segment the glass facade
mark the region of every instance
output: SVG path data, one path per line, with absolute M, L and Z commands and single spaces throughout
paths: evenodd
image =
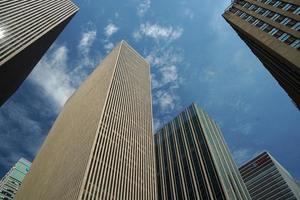
M 240 171 L 243 179 L 246 185 L 253 200 L 265 199 L 280 200 L 295 200 L 300 199 L 300 188 L 297 183 L 287 171 L 267 152 L 264 152 L 259 155 L 240 167 Z
M 11 200 L 13 199 L 21 184 L 25 176 L 29 171 L 31 164 L 32 163 L 23 158 L 21 158 L 10 170 L 2 179 L 0 182 L 0 200 Z
M 215 122 L 208 117 L 209 116 L 194 104 L 193 104 L 187 108 L 155 134 L 155 148 L 158 195 L 158 199 L 204 199 L 202 200 L 216 199 L 220 200 L 225 199 L 251 199 L 235 165 L 219 129 Z

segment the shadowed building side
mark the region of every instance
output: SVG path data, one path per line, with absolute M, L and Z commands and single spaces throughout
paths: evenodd
M 226 20 L 238 34 L 243 41 L 247 44 L 252 51 L 263 64 L 268 71 L 269 71 L 291 98 L 300 110 L 300 14 L 300 2 L 296 0 L 281 1 L 275 0 L 235 0 L 228 9 L 224 12 L 223 16 Z
M 6 1 L 0 3 L 0 76 L 0 106 L 4 104 L 9 97 L 15 92 L 30 73 L 58 36 L 76 13 L 79 9 L 71 1 L 67 0 L 60 1 L 54 0 L 36 1 L 30 0 L 28 1 Z
M 59 115 L 34 161 L 31 169 L 16 197 L 17 200 L 49 200 L 58 199 L 62 200 L 113 199 L 155 199 L 155 193 L 154 152 L 153 147 L 150 78 L 149 64 L 141 57 L 125 42 L 121 42 L 111 52 L 72 96 L 67 102 Z
M 220 200 L 224 199 L 229 200 L 250 200 L 250 196 L 235 164 L 232 158 L 219 128 L 215 122 L 209 118 L 209 116 L 194 104 L 192 104 L 155 134 L 155 149 L 158 195 L 158 199 L 187 199 Z

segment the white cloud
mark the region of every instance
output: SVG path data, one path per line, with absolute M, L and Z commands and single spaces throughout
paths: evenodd
M 151 0 L 141 0 L 140 4 L 138 5 L 137 12 L 140 17 L 144 16 L 149 9 L 151 5 Z
M 54 103 L 55 107 L 58 109 L 63 106 L 65 102 L 73 92 L 74 88 L 71 83 L 71 80 L 67 72 L 68 49 L 64 45 L 59 47 L 55 48 L 49 54 L 45 55 L 42 59 L 34 69 L 30 76 L 30 80 L 37 85 L 42 89 L 44 94 L 50 98 L 51 98 Z
M 67 47 L 63 45 L 59 46 L 55 44 L 46 55 L 42 58 L 29 77 L 29 80 L 41 88 L 43 92 L 51 101 L 57 113 L 66 101 L 82 81 L 87 77 L 87 73 L 92 70 L 87 70 L 96 67 L 96 59 L 90 55 L 90 51 L 93 44 L 95 40 L 97 35 L 96 30 L 89 30 L 82 33 L 81 39 L 78 45 L 78 50 L 79 58 L 74 68 L 70 69 L 69 67 L 68 52 L 69 51 Z
M 162 74 L 162 81 L 165 83 L 174 82 L 172 81 L 177 81 L 178 77 L 178 74 L 176 66 L 172 65 L 170 66 L 166 66 L 160 69 L 160 70 Z
M 161 121 L 161 120 L 154 118 L 153 121 L 153 132 L 157 132 L 159 128 L 163 125 Z
M 165 90 L 158 90 L 158 91 L 154 93 L 154 98 L 153 103 L 154 105 L 158 105 L 162 110 L 162 112 L 166 112 L 166 113 L 170 112 L 174 109 L 176 102 L 176 101 L 178 98 L 178 96 L 173 94 L 171 91 Z
M 184 10 L 184 16 L 189 17 L 187 18 L 193 19 L 194 17 L 194 13 L 191 9 L 187 8 L 185 9 Z
M 134 38 L 137 40 L 138 40 L 143 36 L 149 37 L 157 40 L 164 39 L 171 41 L 177 39 L 182 36 L 183 30 L 181 27 L 175 27 L 177 28 L 170 26 L 162 26 L 158 24 L 151 24 L 147 22 L 140 25 L 139 30 L 133 33 Z
M 234 159 L 238 166 L 239 165 L 240 165 L 251 159 L 254 155 L 257 155 L 257 153 L 254 153 L 252 150 L 244 148 L 245 149 L 237 149 L 232 152 L 233 159 Z
M 119 28 L 115 25 L 113 23 L 109 23 L 104 29 L 105 36 L 108 38 L 118 31 Z
M 109 43 L 104 44 L 104 49 L 105 49 L 107 53 L 111 51 L 114 47 L 114 44 L 111 42 L 107 42 Z
M 81 38 L 80 42 L 78 46 L 79 51 L 83 54 L 88 54 L 90 51 L 90 49 L 96 38 L 97 34 L 96 30 L 88 30 L 90 31 L 83 32 Z

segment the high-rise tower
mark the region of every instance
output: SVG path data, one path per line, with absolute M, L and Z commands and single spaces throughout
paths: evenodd
M 29 74 L 47 50 L 78 10 L 78 7 L 69 0 L 5 0 L 0 2 L 0 106 L 14 93 Z
M 300 0 L 234 0 L 223 15 L 226 20 L 233 28 L 244 42 L 250 47 L 253 52 L 260 60 L 266 68 L 274 77 L 293 100 L 300 110 Z
M 220 130 L 216 123 L 204 112 L 196 105 L 192 104 L 159 131 L 155 135 L 155 149 L 158 195 L 158 199 L 192 199 L 215 200 L 250 200 L 250 196 L 234 162 Z
M 0 181 L 0 200 L 12 200 L 14 197 L 20 186 L 21 185 L 24 178 L 28 172 L 30 168 L 31 164 L 32 163 L 23 158 L 21 158 L 9 171 Z
M 149 65 L 135 50 L 122 40 L 102 62 L 66 103 L 54 124 L 33 163 L 30 171 L 17 195 L 15 200 L 52 200 L 56 199 L 63 200 L 134 199 L 153 200 L 156 196 L 154 158 L 154 147 L 152 129 L 152 117 L 150 71 Z
M 300 200 L 300 188 L 296 181 L 282 165 L 277 161 L 267 152 L 263 152 L 240 167 L 240 172 L 245 183 L 253 200 L 267 199 L 274 200 Z

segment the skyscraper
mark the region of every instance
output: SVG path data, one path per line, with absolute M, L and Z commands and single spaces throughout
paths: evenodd
M 223 200 L 244 200 L 251 199 L 245 185 L 233 160 L 219 128 L 215 122 L 203 111 L 196 105 L 192 104 L 155 134 L 155 149 L 158 195 L 158 199 L 184 199 Z
M 30 171 L 17 195 L 15 200 L 68 200 L 127 199 L 141 199 L 146 200 L 155 199 L 156 194 L 155 181 L 154 154 L 154 147 L 152 129 L 152 116 L 150 70 L 149 64 L 133 49 L 126 42 L 122 41 L 113 50 L 102 62 L 66 103 L 54 124 L 33 163 Z
M 29 74 L 40 59 L 78 10 L 78 7 L 73 4 L 70 0 L 6 0 L 0 2 L 0 92 L 0 106 L 14 93 Z
M 281 86 L 293 100 L 300 110 L 300 0 L 288 0 L 283 1 L 279 0 L 234 0 L 223 15 L 226 20 L 238 34 L 243 41 L 249 46 L 252 51 L 260 60 L 268 71 L 271 73 Z
M 253 200 L 263 199 L 266 200 L 268 199 L 273 200 L 300 200 L 300 189 L 298 184 L 287 171 L 267 152 L 263 152 L 242 166 L 241 165 L 240 170 L 241 174 Z
M 28 172 L 30 168 L 31 164 L 32 163 L 23 158 L 21 158 L 9 171 L 0 181 L 0 199 L 3 200 L 11 200 L 13 199 L 21 184 L 25 176 Z

